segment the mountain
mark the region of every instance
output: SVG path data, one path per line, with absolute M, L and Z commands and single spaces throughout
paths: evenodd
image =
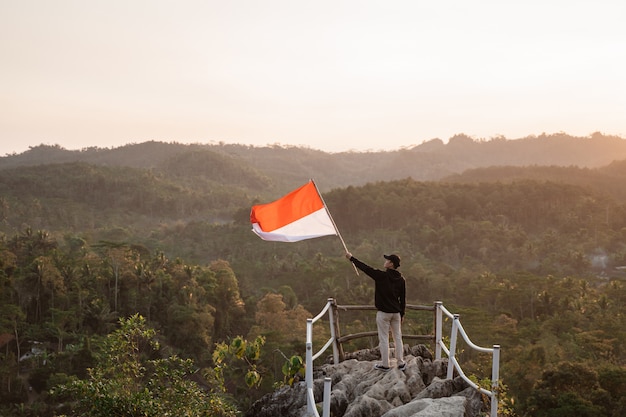
M 606 166 L 598 168 L 582 168 L 574 166 L 562 167 L 553 165 L 549 166 L 532 165 L 523 167 L 507 166 L 496 166 L 472 169 L 446 177 L 440 180 L 449 183 L 463 183 L 468 184 L 486 182 L 497 182 L 508 183 L 525 180 L 544 182 L 548 181 L 557 183 L 578 185 L 598 193 L 609 195 L 619 201 L 626 201 L 626 189 L 623 185 L 626 180 L 626 160 L 621 161 L 615 161 Z
M 619 202 L 626 201 L 626 139 L 595 134 L 585 139 L 557 134 L 516 140 L 495 139 L 488 141 L 476 141 L 464 135 L 456 135 L 446 144 L 437 138 L 413 148 L 386 152 L 350 152 L 333 154 L 301 147 L 258 147 L 220 144 L 212 145 L 148 142 L 111 149 L 88 148 L 78 151 L 65 150 L 58 146 L 39 145 L 23 153 L 0 158 L 0 217 L 3 233 L 15 233 L 24 223 L 39 229 L 53 230 L 118 229 L 120 225 L 143 229 L 150 225 L 175 222 L 208 221 L 217 223 L 246 222 L 251 204 L 270 201 L 314 178 L 329 202 L 331 190 L 410 178 L 416 181 L 437 181 L 466 184 L 526 181 L 551 182 L 578 186 L 599 195 L 607 195 Z
M 562 134 L 521 139 L 478 141 L 459 134 L 446 144 L 438 138 L 413 148 L 394 151 L 332 154 L 306 148 L 209 145 L 149 142 L 116 148 L 69 151 L 56 146 L 39 146 L 21 154 L 0 158 L 0 313 L 0 340 L 4 340 L 0 364 L 5 381 L 0 390 L 0 414 L 9 415 L 29 401 L 28 383 L 38 392 L 74 376 L 86 377 L 100 348 L 97 344 L 115 325 L 115 320 L 139 312 L 154 324 L 165 347 L 198 359 L 198 369 L 208 369 L 215 344 L 266 336 L 258 370 L 264 374 L 264 386 L 253 391 L 243 377 L 248 367 L 228 366 L 229 394 L 246 410 L 261 393 L 272 392 L 284 373 L 281 355 L 303 355 L 304 319 L 333 297 L 345 305 L 369 305 L 373 300 L 373 283 L 353 273 L 336 236 L 289 244 L 261 241 L 249 229 L 250 204 L 268 201 L 314 177 L 347 245 L 359 258 L 379 265 L 383 252 L 392 251 L 402 255 L 402 272 L 407 281 L 407 302 L 422 304 L 442 300 L 460 313 L 473 341 L 483 347 L 496 342 L 502 346 L 502 395 L 522 415 L 539 415 L 538 410 L 556 410 L 553 415 L 623 416 L 626 307 L 626 190 L 626 157 L 623 139 L 598 135 L 576 139 Z M 371 331 L 375 326 L 371 314 L 342 311 L 341 335 Z M 459 357 L 467 374 L 483 378 L 489 365 L 482 357 L 464 352 Z M 35 360 L 17 367 L 20 355 L 36 342 L 47 345 L 46 363 Z M 407 313 L 406 330 L 430 330 L 433 320 Z M 371 339 L 350 341 L 350 349 L 367 349 Z M 46 404 L 50 416 L 57 403 Z
M 203 175 L 221 183 L 229 183 L 230 179 L 247 188 L 280 194 L 314 177 L 322 190 L 374 182 L 410 178 L 425 181 L 439 180 L 468 170 L 496 166 L 551 166 L 589 168 L 598 168 L 626 158 L 626 139 L 595 133 L 588 137 L 575 137 L 560 133 L 549 135 L 545 134 L 512 140 L 497 138 L 489 140 L 475 140 L 464 134 L 453 136 L 446 145 L 441 139 L 434 139 L 411 148 L 390 151 L 329 153 L 302 147 L 286 147 L 276 146 L 260 147 L 226 144 L 192 144 L 168 143 L 152 141 L 110 149 L 90 148 L 79 150 L 66 150 L 58 146 L 40 145 L 22 153 L 0 157 L 0 169 L 56 163 L 81 162 L 95 165 L 131 167 L 181 175 L 181 163 L 189 173 L 202 167 L 194 176 Z M 231 171 L 231 178 L 223 178 L 224 169 Z M 196 168 L 186 163 L 192 161 Z

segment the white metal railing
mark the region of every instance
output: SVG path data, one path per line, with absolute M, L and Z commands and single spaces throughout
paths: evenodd
M 475 345 L 468 337 L 459 319 L 459 315 L 450 313 L 443 305 L 442 301 L 435 301 L 435 359 L 441 359 L 442 349 L 448 357 L 447 379 L 452 379 L 455 368 L 462 378 L 473 388 L 490 397 L 491 407 L 490 417 L 497 417 L 500 346 L 495 344 L 492 348 L 486 348 Z M 334 317 L 336 305 L 334 298 L 329 298 L 326 305 L 316 317 L 307 319 L 305 377 L 307 392 L 307 417 L 320 417 L 316 407 L 313 388 L 313 361 L 320 356 L 332 345 L 333 349 L 333 363 L 339 363 L 339 350 L 335 330 L 336 318 Z M 483 353 L 492 353 L 492 370 L 491 391 L 481 388 L 466 376 L 456 358 L 456 345 L 458 332 L 460 333 L 467 345 L 473 349 Z M 313 324 L 323 317 L 327 313 L 329 314 L 330 338 L 320 350 L 314 354 L 312 345 L 313 333 Z M 330 405 L 331 379 L 327 376 L 324 381 L 323 410 L 323 417 L 330 417 Z M 445 344 L 442 337 L 443 331 L 443 319 L 444 315 L 452 320 L 452 325 L 449 349 Z
M 493 348 L 487 348 L 478 346 L 470 340 L 459 319 L 459 314 L 451 314 L 444 306 L 440 300 L 435 303 L 436 309 L 436 321 L 435 359 L 441 359 L 441 350 L 447 354 L 448 358 L 447 379 L 452 379 L 455 368 L 462 378 L 472 387 L 482 393 L 490 397 L 491 406 L 490 417 L 497 417 L 498 401 L 499 369 L 500 345 L 493 345 Z M 485 389 L 480 387 L 466 376 L 457 360 L 456 355 L 457 334 L 460 333 L 467 345 L 471 348 L 479 352 L 492 354 L 492 367 L 491 392 Z M 450 348 L 446 347 L 442 337 L 443 314 L 452 320 L 452 326 L 450 340 Z
M 331 345 L 333 346 L 333 355 L 334 363 L 339 363 L 339 356 L 337 347 L 335 341 L 336 339 L 333 324 L 333 310 L 330 306 L 334 303 L 334 299 L 329 298 L 326 305 L 323 309 L 316 317 L 307 319 L 306 336 L 306 358 L 305 362 L 306 370 L 305 377 L 307 392 L 307 416 L 320 417 L 316 407 L 313 389 L 313 361 L 316 359 Z M 329 313 L 330 333 L 330 338 L 320 350 L 315 354 L 312 353 L 312 342 L 313 324 L 323 317 L 327 312 Z M 331 379 L 327 376 L 324 381 L 323 413 L 323 417 L 330 417 L 330 403 Z

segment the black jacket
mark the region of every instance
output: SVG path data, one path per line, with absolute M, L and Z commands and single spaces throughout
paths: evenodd
M 355 266 L 361 270 L 375 281 L 375 306 L 380 311 L 388 313 L 400 313 L 403 318 L 406 304 L 406 290 L 405 279 L 399 271 L 389 268 L 384 271 L 373 268 L 351 256 L 350 260 Z

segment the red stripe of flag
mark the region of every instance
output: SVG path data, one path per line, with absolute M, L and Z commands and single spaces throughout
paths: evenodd
M 270 232 L 307 216 L 324 207 L 323 201 L 319 195 L 313 182 L 310 182 L 305 185 L 293 191 L 281 198 L 271 203 L 253 206 L 250 217 L 252 223 L 258 223 L 261 229 L 266 232 Z

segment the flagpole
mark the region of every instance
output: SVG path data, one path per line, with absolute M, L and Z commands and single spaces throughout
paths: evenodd
M 325 209 L 340 240 L 343 246 L 346 253 L 348 253 L 349 252 L 345 243 L 328 208 L 314 180 L 310 178 L 310 180 L 313 184 L 315 187 L 316 191 L 322 202 Z M 357 276 L 359 275 L 359 273 L 357 267 L 356 267 L 353 262 L 352 265 L 354 269 Z

